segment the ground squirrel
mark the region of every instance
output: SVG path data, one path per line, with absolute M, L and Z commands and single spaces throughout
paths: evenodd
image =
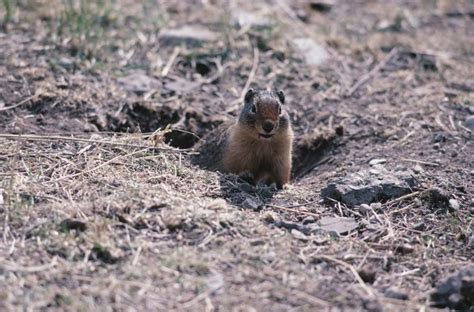
M 293 134 L 288 114 L 283 108 L 285 97 L 283 91 L 255 91 L 249 88 L 244 98 L 244 106 L 237 121 L 223 124 L 204 138 L 197 149 L 201 153 L 196 157 L 197 163 L 207 168 L 240 175 L 247 180 L 255 183 L 262 181 L 268 184 L 275 183 L 278 189 L 282 188 L 284 184 L 288 183 L 290 178 Z

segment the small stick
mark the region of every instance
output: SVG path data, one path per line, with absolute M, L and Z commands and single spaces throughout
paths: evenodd
M 22 105 L 28 102 L 34 98 L 40 95 L 42 93 L 40 93 L 31 96 L 21 101 L 16 104 L 9 106 L 1 108 L 0 107 L 0 112 L 2 111 L 6 111 L 10 109 L 13 109 Z
M 422 161 L 413 159 L 403 158 L 401 159 L 404 161 L 411 162 L 425 165 L 430 166 L 439 167 L 440 165 L 438 163 Z
M 54 257 L 50 263 L 42 265 L 32 266 L 27 267 L 19 266 L 13 263 L 11 263 L 5 260 L 0 260 L 0 265 L 4 270 L 14 272 L 31 273 L 35 273 L 47 270 L 53 268 L 57 263 L 57 257 Z
M 179 47 L 175 47 L 175 48 L 173 51 L 171 56 L 166 65 L 163 69 L 161 73 L 161 76 L 165 78 L 171 69 L 175 60 L 178 56 L 180 52 L 180 48 Z
M 388 205 L 401 201 L 405 199 L 413 197 L 418 195 L 423 192 L 419 191 L 415 191 L 415 192 L 402 196 L 386 203 Z
M 398 49 L 397 48 L 393 48 L 373 69 L 366 74 L 361 77 L 349 90 L 346 96 L 350 96 L 360 87 L 367 82 L 379 71 L 390 61 L 392 57 L 398 53 Z
M 293 212 L 296 213 L 303 214 L 316 217 L 321 217 L 317 214 L 309 212 L 297 210 L 298 209 L 293 209 L 276 205 L 270 204 L 268 204 L 267 207 L 270 207 L 285 211 Z
M 138 148 L 146 148 L 155 150 L 160 151 L 165 151 L 184 152 L 191 151 L 191 149 L 181 149 L 181 150 L 173 148 L 157 148 L 150 146 L 149 147 L 140 145 L 123 143 L 117 142 L 104 141 L 89 139 L 71 137 L 61 136 L 43 136 L 39 135 L 19 134 L 0 134 L 0 138 L 3 138 L 17 140 L 40 141 L 48 141 L 53 140 L 66 141 L 81 142 L 102 144 L 109 145 L 129 147 Z
M 367 286 L 353 266 L 343 261 L 337 259 L 330 256 L 322 255 L 312 255 L 313 258 L 325 260 L 333 262 L 342 266 L 349 270 L 352 273 L 354 277 L 371 298 L 372 296 L 373 298 L 374 294 L 373 291 Z
M 239 104 L 244 99 L 246 91 L 247 91 L 255 76 L 256 72 L 258 68 L 259 58 L 259 52 L 258 48 L 255 47 L 253 51 L 253 62 L 252 67 L 246 82 L 241 92 L 241 93 L 240 97 L 232 102 L 229 109 L 226 110 L 226 113 L 232 112 L 235 108 L 235 106 Z

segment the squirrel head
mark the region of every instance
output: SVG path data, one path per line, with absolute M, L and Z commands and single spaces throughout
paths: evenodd
M 288 129 L 289 125 L 289 116 L 283 108 L 283 104 L 285 103 L 285 96 L 283 91 L 254 91 L 253 89 L 249 89 L 245 95 L 244 100 L 244 105 L 239 120 L 240 124 L 250 128 L 259 139 L 270 139 L 277 133 Z

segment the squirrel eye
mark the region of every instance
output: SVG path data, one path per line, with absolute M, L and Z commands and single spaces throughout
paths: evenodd
M 251 110 L 252 113 L 256 113 L 256 106 L 254 105 L 252 105 Z

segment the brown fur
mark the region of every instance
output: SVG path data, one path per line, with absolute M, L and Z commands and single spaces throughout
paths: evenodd
M 278 188 L 289 182 L 291 170 L 291 158 L 293 133 L 290 127 L 284 131 L 279 131 L 269 140 L 261 140 L 253 129 L 248 129 L 238 123 L 236 123 L 232 128 L 230 135 L 229 145 L 224 155 L 222 163 L 224 171 L 240 174 L 248 172 L 254 175 L 255 181 L 266 180 L 277 183 Z
M 198 148 L 200 155 L 195 156 L 195 163 L 210 169 L 215 169 L 240 175 L 250 174 L 255 182 L 264 181 L 268 183 L 276 183 L 277 187 L 281 188 L 290 181 L 293 133 L 288 116 L 285 112 L 280 116 L 280 110 L 283 104 L 281 99 L 275 94 L 263 91 L 257 92 L 252 91 L 253 98 L 246 100 L 239 119 L 231 124 L 223 124 L 207 136 L 200 144 Z M 265 131 L 264 124 L 272 124 L 273 129 Z

